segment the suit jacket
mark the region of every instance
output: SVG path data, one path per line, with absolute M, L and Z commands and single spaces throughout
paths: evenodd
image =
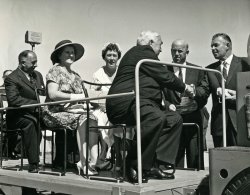
M 185 122 L 192 122 L 197 123 L 202 129 L 203 114 L 201 110 L 207 102 L 207 96 L 203 94 L 195 97 L 198 107 L 196 111 L 192 112 L 193 113 L 183 114 L 184 123 Z M 192 69 L 187 68 L 186 70 L 185 81 L 186 84 L 194 84 L 196 88 L 200 84 L 204 77 L 204 71 L 203 71 Z M 180 104 L 181 99 L 176 91 L 167 89 L 165 87 L 164 92 L 164 94 L 167 101 L 169 101 L 169 103 L 177 105 Z M 190 66 L 194 66 L 198 67 L 198 66 L 188 62 L 186 64 Z M 169 68 L 170 71 L 174 72 L 173 68 L 171 65 Z
M 211 114 L 211 133 L 212 135 L 221 136 L 222 134 L 222 105 L 219 101 L 219 99 L 216 93 L 217 93 L 217 88 L 222 86 L 221 85 L 221 79 L 219 75 L 211 72 L 208 72 L 205 77 L 206 78 L 202 81 L 202 85 L 201 88 L 197 89 L 200 93 L 207 93 L 207 97 L 211 92 L 212 96 L 212 100 L 213 104 Z M 250 66 L 247 62 L 245 58 L 237 57 L 238 56 L 233 56 L 232 63 L 231 61 L 230 67 L 225 85 L 225 88 L 229 89 L 236 90 L 236 76 L 238 72 L 241 72 L 250 71 Z M 237 126 L 236 122 L 237 120 L 236 105 L 236 101 L 234 100 L 226 100 L 226 121 L 231 120 L 232 123 L 234 128 L 235 129 L 232 130 L 237 132 Z M 206 68 L 213 69 L 221 71 L 220 66 L 221 62 L 217 60 L 217 62 L 211 64 L 206 67 Z
M 141 65 L 139 77 L 140 83 L 140 97 L 141 105 L 145 104 L 149 102 L 157 106 L 161 106 L 162 96 L 162 88 L 168 87 L 166 88 L 174 89 L 180 92 L 183 92 L 185 88 L 185 84 L 180 80 L 171 72 L 167 68 L 165 65 L 160 65 L 148 63 L 145 63 Z M 125 92 L 130 92 L 135 90 L 135 68 L 137 63 L 142 59 L 148 59 L 159 60 L 157 56 L 153 50 L 151 46 L 146 45 L 142 46 L 135 46 L 128 51 L 123 57 L 118 68 L 116 76 L 109 91 L 109 94 L 113 94 Z M 106 103 L 107 113 L 110 121 L 114 123 L 121 122 L 113 120 L 115 118 L 122 118 L 126 115 L 128 111 L 130 106 L 135 99 L 135 97 L 129 96 L 111 99 L 107 99 Z
M 40 72 L 36 71 L 33 72 L 32 77 L 33 78 L 32 83 L 31 83 L 22 71 L 18 68 L 12 72 L 5 80 L 5 87 L 8 104 L 9 107 L 18 107 L 24 105 L 33 104 L 38 103 L 36 91 L 35 89 L 37 88 L 44 89 L 45 87 L 44 83 L 43 78 Z M 21 117 L 25 115 L 30 116 L 32 119 L 32 115 L 34 115 L 36 108 L 25 108 L 27 109 L 13 110 L 8 110 L 7 113 L 7 119 L 10 119 Z M 8 120 L 7 121 L 8 124 Z

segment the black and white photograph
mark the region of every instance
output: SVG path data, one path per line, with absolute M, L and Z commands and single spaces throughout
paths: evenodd
M 0 156 L 0 195 L 147 195 L 250 195 L 250 0 L 82 0 L 0 0 L 0 76 Z

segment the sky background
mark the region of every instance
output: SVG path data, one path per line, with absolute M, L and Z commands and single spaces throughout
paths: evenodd
M 247 56 L 246 50 L 248 37 L 250 32 L 250 0 L 0 0 L 0 23 L 1 27 L 0 34 L 0 75 L 6 69 L 14 69 L 18 66 L 17 58 L 19 53 L 26 49 L 31 49 L 31 45 L 24 43 L 24 35 L 27 30 L 42 33 L 42 44 L 36 46 L 35 51 L 38 56 L 38 66 L 37 70 L 41 72 L 44 77 L 52 65 L 50 58 L 51 53 L 58 42 L 65 39 L 69 39 L 74 42 L 81 43 L 85 48 L 85 53 L 83 57 L 73 65 L 72 69 L 76 70 L 85 80 L 91 80 L 93 72 L 103 65 L 105 65 L 101 55 L 101 51 L 105 43 L 110 42 L 117 42 L 121 47 L 122 55 L 136 43 L 136 40 L 142 30 L 154 30 L 161 34 L 163 42 L 162 52 L 159 57 L 161 61 L 171 62 L 171 57 L 170 48 L 172 41 L 178 38 L 185 39 L 189 44 L 190 53 L 187 61 L 203 66 L 203 67 L 215 61 L 212 55 L 210 47 L 211 38 L 215 33 L 222 32 L 229 34 L 233 43 L 233 53 L 239 56 Z

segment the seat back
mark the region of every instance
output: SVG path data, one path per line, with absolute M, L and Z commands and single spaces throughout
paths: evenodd
M 0 107 L 8 107 L 7 98 L 6 99 L 6 94 L 0 94 Z
M 6 142 L 3 134 L 6 129 L 5 112 L 6 111 L 1 111 L 0 114 L 0 130 L 1 134 L 0 137 L 1 135 L 0 148 L 0 165 L 2 168 L 2 164 L 3 156 L 6 156 L 7 151 L 5 150 L 6 148 Z M 0 96 L 0 108 L 6 107 L 7 102 L 6 97 L 6 95 L 1 93 Z
M 7 98 L 6 99 L 6 94 L 0 94 L 0 108 L 8 107 Z M 1 128 L 4 128 L 5 126 L 5 115 L 6 111 L 1 111 L 1 113 L 0 118 L 1 116 L 0 120 L 0 124 L 4 126 L 1 126 Z

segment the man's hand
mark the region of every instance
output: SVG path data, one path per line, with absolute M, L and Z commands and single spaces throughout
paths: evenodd
M 187 83 L 186 86 L 184 93 L 184 96 L 187 96 L 193 98 L 195 95 L 195 86 L 192 84 L 188 85 Z
M 234 90 L 229 89 L 225 89 L 225 98 L 227 99 L 236 100 L 236 91 Z M 217 94 L 220 99 L 222 96 L 222 88 L 220 87 L 218 88 L 217 89 Z
M 227 89 L 228 94 L 230 94 L 230 97 L 226 98 L 229 99 L 236 100 L 236 91 L 235 90 Z
M 170 104 L 169 106 L 169 110 L 172 111 L 176 111 L 176 108 L 174 104 Z

